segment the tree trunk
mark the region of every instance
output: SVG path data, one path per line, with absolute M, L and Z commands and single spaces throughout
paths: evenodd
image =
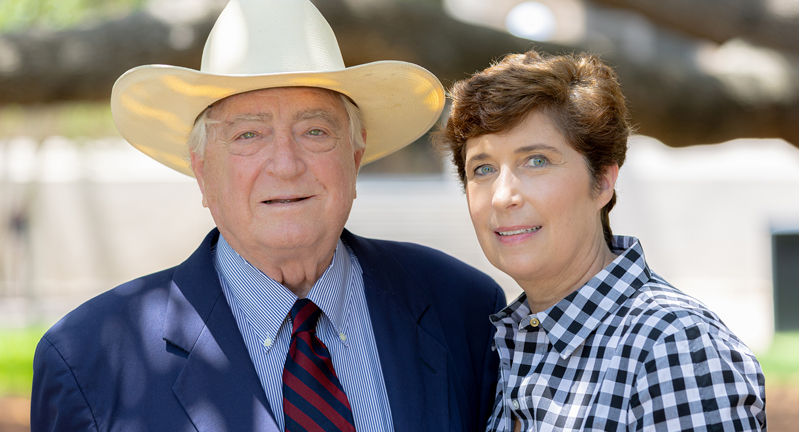
M 780 76 L 778 88 L 760 92 L 760 86 L 774 85 L 773 71 L 757 69 L 731 70 L 717 67 L 711 57 L 710 66 L 697 60 L 703 49 L 698 41 L 676 41 L 671 33 L 652 27 L 649 37 L 652 55 L 644 60 L 634 51 L 625 48 L 625 39 L 600 45 L 603 59 L 616 67 L 640 132 L 674 146 L 711 143 L 745 137 L 782 138 L 799 145 L 799 78 L 795 63 L 778 53 L 772 54 L 776 63 L 784 63 L 789 72 Z M 143 64 L 161 63 L 198 68 L 205 39 L 220 9 L 210 7 L 205 15 L 188 22 L 171 22 L 146 11 L 120 20 L 102 23 L 91 28 L 73 29 L 52 33 L 30 32 L 0 36 L 0 104 L 35 104 L 75 100 L 103 100 L 109 97 L 112 84 L 127 69 Z M 510 52 L 522 52 L 533 47 L 554 54 L 590 48 L 594 42 L 588 41 L 585 46 L 566 47 L 520 39 L 506 33 L 463 23 L 448 17 L 440 6 L 421 2 L 345 2 L 341 0 L 314 0 L 336 33 L 346 64 L 351 65 L 386 59 L 403 60 L 420 64 L 438 76 L 447 87 Z

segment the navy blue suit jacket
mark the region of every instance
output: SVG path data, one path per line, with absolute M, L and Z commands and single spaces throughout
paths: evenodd
M 55 431 L 278 431 L 269 404 L 220 285 L 211 252 L 219 233 L 214 229 L 190 258 L 176 267 L 128 282 L 81 305 L 49 330 L 38 345 L 35 356 L 31 414 L 32 432 Z M 504 293 L 488 276 L 442 253 L 418 245 L 366 239 L 345 231 L 341 237 L 351 246 L 362 267 L 366 295 L 396 432 L 483 431 L 493 402 L 498 360 L 491 348 L 494 329 L 487 317 L 505 305 Z

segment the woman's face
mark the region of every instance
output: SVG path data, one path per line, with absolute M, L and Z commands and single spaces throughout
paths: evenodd
M 540 284 L 549 281 L 556 283 L 572 272 L 586 271 L 605 249 L 600 217 L 600 211 L 611 198 L 618 169 L 608 169 L 601 179 L 598 191 L 593 187 L 587 164 L 583 156 L 571 147 L 550 119 L 542 112 L 532 112 L 523 123 L 506 133 L 485 135 L 468 140 L 466 144 L 465 166 L 466 172 L 466 192 L 471 218 L 482 249 L 492 264 L 512 277 L 524 288 L 526 283 Z

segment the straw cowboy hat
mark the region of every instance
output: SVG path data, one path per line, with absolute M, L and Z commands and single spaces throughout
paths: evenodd
M 330 89 L 348 96 L 362 111 L 367 132 L 367 147 L 361 163 L 369 163 L 395 151 L 416 140 L 438 120 L 445 102 L 443 87 L 435 76 L 418 65 L 397 61 L 381 61 L 345 68 L 333 30 L 309 0 L 231 0 L 219 17 L 206 41 L 200 70 L 164 65 L 149 65 L 133 68 L 121 76 L 114 85 L 111 98 L 111 110 L 118 130 L 131 145 L 162 164 L 188 175 L 192 175 L 188 155 L 187 138 L 197 116 L 208 106 L 221 99 L 239 93 L 266 88 L 303 86 Z

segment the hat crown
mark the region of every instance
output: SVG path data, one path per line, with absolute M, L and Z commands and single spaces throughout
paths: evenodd
M 336 38 L 328 23 L 312 3 L 307 0 L 231 0 L 220 15 L 205 44 L 200 71 L 208 73 L 230 75 L 257 75 L 275 73 L 325 71 L 341 70 L 345 68 Z

